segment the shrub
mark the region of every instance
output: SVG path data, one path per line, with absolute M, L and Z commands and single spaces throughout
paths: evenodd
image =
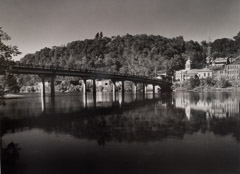
M 217 83 L 216 82 L 213 78 L 209 77 L 208 77 L 204 80 L 204 84 L 209 86 L 213 86 Z
M 222 78 L 218 81 L 217 82 L 217 86 L 221 88 L 224 88 L 232 86 L 231 85 L 231 83 L 227 80 L 228 79 Z

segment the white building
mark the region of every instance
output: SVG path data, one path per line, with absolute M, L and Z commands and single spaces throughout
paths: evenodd
M 213 77 L 213 71 L 207 68 L 199 69 L 191 69 L 191 65 L 192 63 L 190 59 L 190 58 L 186 61 L 185 68 L 186 69 L 180 70 L 175 72 L 175 79 L 178 81 L 183 82 L 188 79 L 193 78 L 195 78 L 196 75 L 197 77 L 198 75 L 199 79 L 204 79 L 208 77 Z
M 216 58 L 215 60 L 212 60 L 212 66 L 223 66 L 228 64 L 232 62 L 232 58 L 226 57 L 221 58 L 223 57 L 218 57 L 220 58 Z
M 215 71 L 215 76 L 217 80 L 221 80 L 219 79 L 223 78 L 234 81 L 235 79 L 235 81 L 238 80 L 239 82 L 240 78 L 240 64 L 231 64 L 224 66 L 222 69 Z

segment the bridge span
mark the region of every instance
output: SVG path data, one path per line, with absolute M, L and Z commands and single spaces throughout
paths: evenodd
M 43 89 L 43 94 L 45 97 L 45 79 L 50 77 L 51 81 L 51 96 L 53 97 L 55 96 L 54 81 L 56 76 L 65 76 L 80 77 L 83 81 L 83 93 L 86 93 L 86 81 L 90 78 L 93 82 L 93 93 L 95 96 L 96 92 L 96 80 L 107 79 L 111 79 L 113 85 L 112 86 L 113 93 L 117 92 L 116 91 L 116 82 L 120 80 L 122 85 L 121 90 L 123 94 L 124 92 L 124 81 L 129 81 L 133 82 L 134 86 L 133 89 L 136 93 L 136 88 L 138 83 L 141 83 L 143 86 L 143 95 L 146 91 L 146 86 L 150 84 L 151 85 L 153 86 L 153 95 L 155 92 L 155 86 L 159 85 L 161 93 L 162 92 L 171 92 L 172 90 L 171 88 L 172 84 L 171 79 L 157 79 L 150 77 L 146 76 L 142 76 L 130 74 L 117 73 L 100 71 L 98 70 L 89 69 L 65 68 L 54 66 L 41 66 L 22 64 L 19 63 L 12 66 L 10 72 L 14 74 L 23 74 L 40 75 L 38 76 L 42 79 Z

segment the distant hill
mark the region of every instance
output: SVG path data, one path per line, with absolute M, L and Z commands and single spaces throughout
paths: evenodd
M 107 71 L 111 71 L 144 75 L 153 75 L 156 69 L 158 72 L 159 70 L 166 71 L 172 74 L 174 70 L 178 70 L 184 68 L 185 60 L 190 56 L 194 66 L 194 68 L 200 68 L 205 66 L 205 61 L 208 45 L 206 41 L 201 42 L 201 44 L 195 41 L 184 41 L 183 37 L 181 36 L 173 38 L 168 38 L 161 36 L 141 34 L 142 35 L 133 35 L 127 34 L 123 36 L 110 37 L 104 37 L 102 32 L 96 34 L 95 39 L 88 39 L 81 41 L 74 41 L 64 46 L 55 46 L 51 48 L 44 48 L 33 54 L 26 54 L 20 61 L 24 63 L 42 65 L 52 65 L 64 67 L 91 68 L 101 69 Z M 211 43 L 212 51 L 213 55 L 218 56 L 235 56 L 240 53 L 240 33 L 232 39 L 218 39 Z

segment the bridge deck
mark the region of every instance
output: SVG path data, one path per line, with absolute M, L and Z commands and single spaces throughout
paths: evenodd
M 158 85 L 163 86 L 171 86 L 172 84 L 171 80 L 156 79 L 151 77 L 145 76 L 140 76 L 136 75 L 119 73 L 105 72 L 97 70 L 87 69 L 66 68 L 65 68 L 50 66 L 40 66 L 24 65 L 20 64 L 18 65 L 14 65 L 11 70 L 12 73 L 17 74 L 31 74 L 35 75 L 54 76 L 71 76 L 80 77 L 86 79 L 111 79 L 117 81 L 132 81 L 138 83 L 142 83 Z

